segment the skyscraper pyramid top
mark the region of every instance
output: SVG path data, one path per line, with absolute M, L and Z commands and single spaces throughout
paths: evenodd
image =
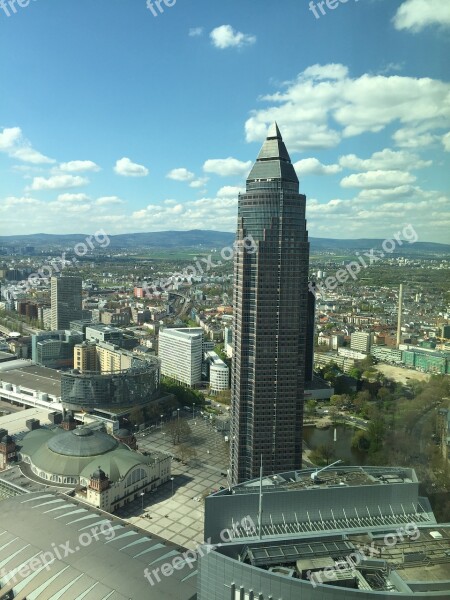
M 260 151 L 256 161 L 248 177 L 247 181 L 251 181 L 273 179 L 279 179 L 298 183 L 298 179 L 293 166 L 276 121 L 268 128 L 267 137 Z
M 276 121 L 275 121 L 269 126 L 267 134 L 267 139 L 278 138 L 281 140 L 282 138 L 281 134 Z

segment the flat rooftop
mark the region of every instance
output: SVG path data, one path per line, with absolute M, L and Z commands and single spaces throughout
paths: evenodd
M 0 372 L 0 380 L 26 388 L 60 397 L 61 395 L 61 374 L 55 370 L 28 363 L 26 366 L 21 366 L 17 368 Z
M 49 425 L 50 423 L 48 416 L 51 411 L 37 408 L 30 408 L 12 412 L 12 413 L 0 417 L 0 428 L 7 430 L 9 435 L 19 437 L 23 434 L 29 432 L 25 422 L 29 419 L 38 419 L 41 425 Z M 7 411 L 8 410 L 3 404 L 0 408 L 0 412 L 3 410 Z
M 263 477 L 262 484 L 264 493 L 271 492 L 302 490 L 348 486 L 352 487 L 410 483 L 418 481 L 412 469 L 397 467 L 378 467 L 346 466 L 344 467 L 332 467 L 323 471 L 314 469 L 305 469 Z M 237 485 L 232 488 L 231 492 L 227 489 L 220 491 L 213 495 L 242 494 L 259 493 L 260 479 L 255 479 Z M 314 481 L 311 476 L 317 473 Z
M 293 579 L 310 580 L 316 585 L 334 584 L 335 579 L 347 579 L 347 584 L 340 584 L 346 587 L 375 592 L 408 594 L 408 598 L 413 598 L 415 593 L 450 593 L 450 524 L 435 524 L 431 526 L 417 525 L 411 522 L 400 532 L 393 526 L 382 532 L 369 530 L 364 533 L 354 533 L 348 532 L 342 536 L 332 536 L 281 542 L 250 542 L 246 545 L 234 546 L 231 552 L 228 548 L 223 550 L 227 555 L 251 565 L 268 571 L 289 573 Z M 356 552 L 360 559 L 349 562 Z
M 41 491 L 8 498 L 1 502 L 0 533 L 2 544 L 0 551 L 0 562 L 6 565 L 3 572 L 2 596 L 13 586 L 19 598 L 59 598 L 63 596 L 88 600 L 126 600 L 133 599 L 162 600 L 194 600 L 196 592 L 196 562 L 187 562 L 184 549 L 127 523 L 107 513 L 97 510 L 64 495 Z M 161 574 L 161 567 L 171 565 L 177 556 L 177 569 L 172 569 L 170 576 Z M 159 576 L 153 575 L 153 585 L 145 576 L 146 568 L 149 575 L 156 569 Z M 14 577 L 19 567 L 29 564 L 29 568 L 24 574 L 23 569 Z M 70 550 L 57 554 L 54 548 Z M 32 558 L 40 558 L 38 563 Z

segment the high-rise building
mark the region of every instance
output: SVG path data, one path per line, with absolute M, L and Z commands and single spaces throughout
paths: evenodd
M 371 333 L 363 332 L 355 332 L 351 334 L 351 349 L 366 354 L 370 353 L 371 343 Z
M 200 328 L 185 328 L 169 329 L 160 330 L 159 337 L 159 342 L 158 355 L 161 361 L 161 374 L 165 376 L 169 377 L 182 384 L 192 387 L 201 382 L 201 373 L 203 354 L 203 330 Z
M 239 196 L 238 210 L 237 245 L 234 279 L 234 312 L 231 429 L 231 479 L 236 483 L 258 476 L 261 458 L 265 475 L 300 468 L 302 456 L 302 433 L 307 325 L 309 245 L 305 216 L 306 197 L 299 193 L 299 181 L 278 128 L 275 123 L 271 128 L 247 180 L 245 193 Z M 245 249 L 250 238 L 254 244 L 251 252 Z
M 74 276 L 62 276 L 58 277 L 54 276 L 51 279 L 51 330 L 60 330 L 69 329 L 70 321 L 82 319 L 82 278 Z

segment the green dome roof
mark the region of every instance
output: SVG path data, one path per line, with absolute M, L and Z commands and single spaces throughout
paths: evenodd
M 117 441 L 110 436 L 104 433 L 86 428 L 79 428 L 74 430 L 61 433 L 51 438 L 47 443 L 49 449 L 58 454 L 66 456 L 81 457 L 86 457 L 100 455 L 115 449 L 118 445 Z

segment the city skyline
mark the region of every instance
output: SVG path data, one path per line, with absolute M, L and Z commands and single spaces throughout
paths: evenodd
M 155 15 L 143 0 L 124 9 L 121 3 L 80 1 L 76 4 L 33 2 L 9 15 L 0 9 L 0 48 L 8 58 L 0 64 L 0 77 L 6 92 L 0 99 L 0 234 L 93 232 L 101 226 L 109 234 L 184 229 L 234 230 L 237 198 L 270 122 L 277 120 L 288 145 L 303 192 L 309 196 L 307 214 L 311 237 L 384 239 L 411 222 L 421 241 L 448 242 L 450 202 L 446 174 L 450 145 L 450 115 L 446 104 L 450 93 L 450 75 L 447 60 L 450 5 L 414 0 L 343 2 L 315 17 L 308 2 L 288 1 L 277 11 L 269 0 L 260 1 L 259 10 L 235 0 L 213 8 L 204 0 L 191 7 L 180 0 Z M 8 53 L 20 38 L 32 52 Z

